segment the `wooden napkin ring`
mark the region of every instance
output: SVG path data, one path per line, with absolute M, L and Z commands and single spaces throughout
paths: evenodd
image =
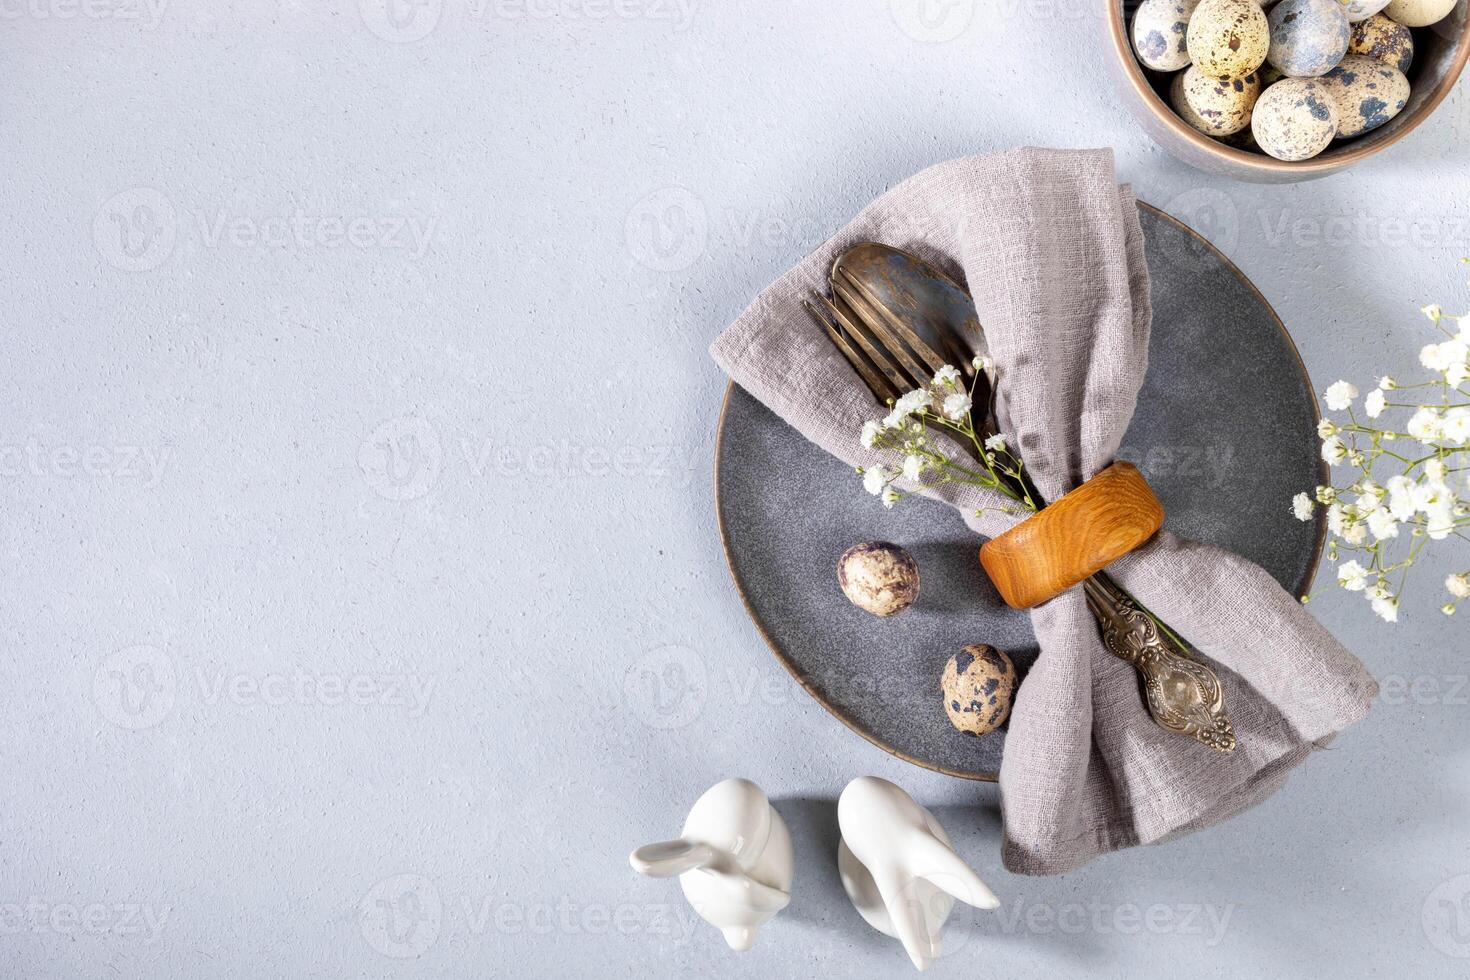
M 1165 512 L 1142 474 L 1130 463 L 1116 462 L 1083 484 L 1005 533 L 985 543 L 980 550 L 980 561 L 1008 605 L 1020 609 L 1036 606 L 1074 586 L 1148 540 L 1160 529 Z

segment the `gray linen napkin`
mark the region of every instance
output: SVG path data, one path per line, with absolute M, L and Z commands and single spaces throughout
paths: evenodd
M 881 196 L 831 239 L 765 290 L 712 345 L 711 354 L 730 377 L 814 443 L 852 465 L 894 461 L 860 446 L 860 426 L 884 412 L 800 304 L 823 289 L 832 257 L 856 241 L 872 240 L 908 249 L 969 284 L 998 372 L 998 418 L 1047 499 L 1055 499 L 1111 463 L 1131 418 L 1144 375 L 1151 313 L 1142 235 L 1132 191 L 1116 185 L 1111 151 L 1016 150 L 936 164 Z M 1159 841 L 1209 826 L 1262 801 L 1282 785 L 1289 770 L 1366 712 L 1378 686 L 1362 665 L 1262 569 L 1234 554 L 1164 533 L 1109 568 L 1119 582 L 1203 652 L 1221 676 L 1239 745 L 1227 756 L 1157 727 L 1143 705 L 1135 669 L 1105 651 L 1079 586 L 1031 612 L 1041 653 L 1016 695 L 1000 776 L 1006 867 L 1017 873 L 1048 874 L 1070 871 L 1111 850 Z M 960 509 L 976 532 L 993 537 L 1021 519 L 992 510 L 977 519 L 975 509 L 1008 502 L 976 487 L 950 486 L 929 494 Z

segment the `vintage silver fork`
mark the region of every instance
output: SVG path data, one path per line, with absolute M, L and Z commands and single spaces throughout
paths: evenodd
M 805 302 L 808 310 L 879 401 L 888 404 L 907 391 L 931 385 L 934 374 L 945 364 L 953 364 L 974 387 L 972 416 L 983 438 L 996 433 L 993 388 L 987 375 L 974 369 L 970 347 L 953 325 L 956 313 L 966 306 L 965 324 L 983 346 L 983 334 L 967 292 L 951 279 L 908 252 L 868 241 L 854 246 L 835 259 L 829 279 L 832 295 Z M 1220 752 L 1231 753 L 1238 743 L 1225 710 L 1221 684 L 1213 669 L 1189 655 L 1182 641 L 1102 571 L 1083 581 L 1086 599 L 1108 650 L 1136 668 L 1141 676 L 1148 710 L 1160 727 L 1192 738 Z M 1011 486 L 1019 500 L 1029 498 L 1044 506 L 1044 501 L 1023 473 Z M 879 294 L 884 285 L 907 301 L 904 312 L 913 323 L 898 315 Z M 932 344 L 920 337 L 920 328 L 931 334 Z M 903 289 L 891 289 L 901 279 Z

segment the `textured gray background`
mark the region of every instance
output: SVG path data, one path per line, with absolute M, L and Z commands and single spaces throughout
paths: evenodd
M 790 682 L 749 624 L 720 554 L 711 499 L 712 438 L 723 382 L 704 353 L 709 339 L 764 284 L 886 186 L 937 159 L 1015 144 L 1111 145 L 1140 195 L 1211 234 L 1281 310 L 1318 381 L 1412 372 L 1424 301 L 1466 306 L 1458 257 L 1470 251 L 1469 109 L 1463 84 L 1431 124 L 1359 170 L 1314 185 L 1258 188 L 1203 177 L 1164 157 L 1126 119 L 1103 80 L 1097 3 L 1055 0 L 936 3 L 926 21 L 910 0 L 826 4 L 564 0 L 418 4 L 390 18 L 379 4 L 34 1 L 0 8 L 0 214 L 8 231 L 0 372 L 0 637 L 0 973 L 21 976 L 168 977 L 574 975 L 900 976 L 911 967 L 842 902 L 833 865 L 833 799 L 853 775 L 889 776 L 932 807 L 1005 903 L 998 913 L 957 917 L 938 975 L 1121 976 L 1464 975 L 1470 930 L 1444 917 L 1470 890 L 1466 627 L 1435 612 L 1445 566 L 1426 567 L 1396 629 L 1371 620 L 1362 601 L 1329 595 L 1317 609 L 1387 682 L 1382 705 L 1262 809 L 1192 840 L 1112 857 L 1065 879 L 1021 880 L 999 871 L 995 789 L 909 768 L 851 734 Z M 637 879 L 625 865 L 629 848 L 676 832 L 686 806 L 708 783 L 737 772 L 761 781 L 791 823 L 800 859 L 794 901 L 748 954 L 733 954 L 681 908 L 674 883 Z

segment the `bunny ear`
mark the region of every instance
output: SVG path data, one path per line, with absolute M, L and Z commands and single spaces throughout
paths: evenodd
M 918 875 L 955 898 L 977 908 L 992 909 L 999 907 L 999 900 L 972 869 L 953 850 L 932 834 L 917 832 L 908 844 L 911 855 L 909 861 L 910 868 Z
M 937 929 L 932 932 L 926 922 L 923 908 L 909 886 L 913 880 L 895 865 L 878 870 L 870 869 L 876 886 L 883 901 L 896 936 L 902 943 L 916 969 L 923 972 L 940 954 L 940 941 Z
M 630 863 L 634 870 L 651 877 L 664 878 L 674 876 L 709 865 L 715 860 L 715 853 L 709 846 L 680 839 L 650 844 L 635 850 L 630 856 Z

